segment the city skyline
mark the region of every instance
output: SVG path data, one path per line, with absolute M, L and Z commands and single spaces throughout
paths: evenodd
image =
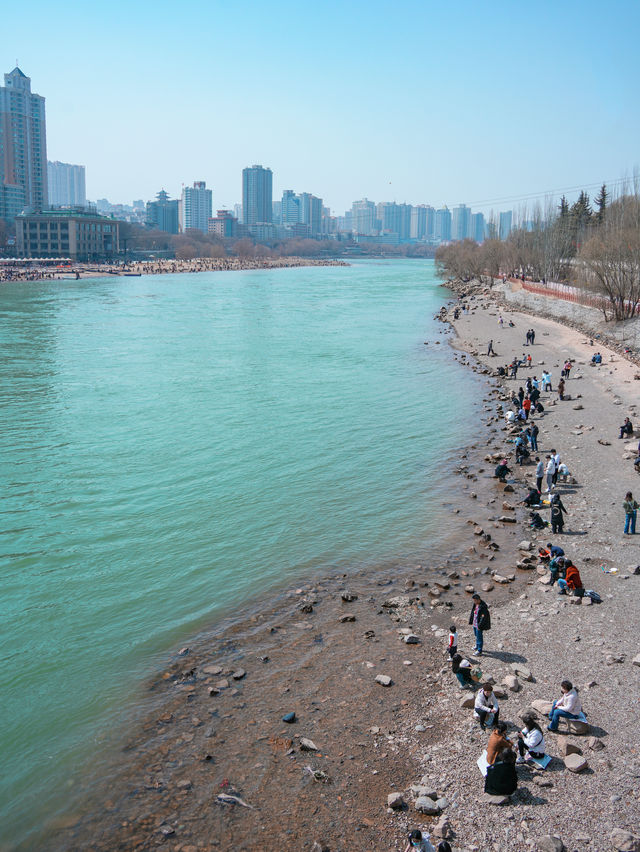
M 162 185 L 173 196 L 196 179 L 213 188 L 215 207 L 232 209 L 241 196 L 238 176 L 247 163 L 268 163 L 274 172 L 274 198 L 291 186 L 317 193 L 334 212 L 343 212 L 354 199 L 365 197 L 415 204 L 427 200 L 437 208 L 465 203 L 487 213 L 493 207 L 516 205 L 525 196 L 614 181 L 638 166 L 639 115 L 635 107 L 638 73 L 633 57 L 640 20 L 639 4 L 618 0 L 605 8 L 593 3 L 538 4 L 526 10 L 501 1 L 482 8 L 463 2 L 464 12 L 408 1 L 391 11 L 382 3 L 325 4 L 321 14 L 286 1 L 253 6 L 248 17 L 243 9 L 195 2 L 176 16 L 162 16 L 157 3 L 114 4 L 113 13 L 97 27 L 98 10 L 88 9 L 81 19 L 65 0 L 52 11 L 39 0 L 35 0 L 29 39 L 17 47 L 20 66 L 47 100 L 49 159 L 86 165 L 88 198 L 152 199 Z M 194 31 L 206 33 L 208 50 L 190 52 L 177 63 L 157 44 L 177 45 Z M 79 44 L 94 60 L 69 84 L 76 59 L 52 52 L 59 43 Z M 298 72 L 278 60 L 283 48 L 304 43 L 306 61 Z M 2 12 L 8 31 L 22 32 L 25 13 L 16 6 Z M 109 86 L 102 86 L 105 60 L 109 65 Z M 611 20 L 624 21 L 624 27 L 610 28 Z M 529 52 L 520 44 L 525 33 Z

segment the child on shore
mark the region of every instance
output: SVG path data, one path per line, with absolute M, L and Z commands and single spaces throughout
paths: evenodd
M 451 625 L 449 630 L 448 643 L 448 652 L 451 659 L 457 652 L 458 641 L 457 630 L 455 625 Z

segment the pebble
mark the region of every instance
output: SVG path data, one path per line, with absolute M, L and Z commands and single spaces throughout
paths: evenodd
M 314 752 L 319 750 L 318 749 L 312 740 L 301 736 L 300 741 L 300 751 L 312 751 Z
M 375 682 L 385 687 L 390 687 L 393 682 L 390 677 L 385 675 L 380 674 L 375 677 Z

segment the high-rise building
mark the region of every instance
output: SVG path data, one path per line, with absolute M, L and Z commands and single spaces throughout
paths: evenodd
M 4 75 L 5 87 L 0 87 L 0 218 L 11 220 L 23 210 L 39 211 L 48 206 L 46 140 L 45 98 L 31 92 L 31 80 L 17 67 L 11 72 Z
M 293 190 L 284 190 L 282 195 L 281 206 L 281 222 L 283 225 L 292 224 L 296 224 L 302 221 L 301 216 L 301 209 L 300 199 Z
M 471 209 L 464 204 L 461 204 L 453 209 L 452 220 L 452 228 L 451 239 L 457 241 L 464 240 L 470 236 L 471 224 Z
M 451 240 L 452 226 L 452 220 L 451 213 L 445 205 L 444 207 L 437 210 L 435 214 L 435 221 L 434 240 L 439 243 L 444 242 L 448 242 Z
M 265 168 L 259 164 L 243 169 L 242 175 L 242 188 L 243 222 L 246 226 L 258 223 L 272 223 L 272 172 L 270 168 Z
M 374 202 L 366 198 L 352 202 L 351 219 L 351 226 L 353 231 L 358 234 L 367 235 L 372 235 L 377 232 L 376 217 L 376 208 Z
M 81 207 L 86 206 L 85 172 L 85 166 L 64 163 L 57 161 L 48 161 L 47 165 L 49 206 L 53 208 L 70 206 Z
M 471 215 L 471 229 L 470 236 L 476 243 L 482 243 L 485 238 L 485 218 L 483 213 L 476 213 Z
M 499 219 L 499 238 L 504 241 L 509 235 L 512 229 L 512 212 L 510 209 L 509 211 L 501 212 Z
M 411 215 L 410 238 L 414 240 L 422 240 L 426 238 L 427 234 L 427 205 L 422 204 L 413 207 Z
M 206 188 L 206 181 L 197 181 L 190 187 L 183 187 L 180 205 L 180 228 L 182 232 L 191 229 L 207 233 L 208 229 L 208 221 L 212 216 L 212 191 Z
M 309 226 L 309 232 L 312 237 L 320 234 L 322 229 L 322 220 L 323 200 L 309 193 L 302 193 L 299 195 L 300 203 L 300 222 Z
M 179 232 L 179 200 L 170 200 L 166 191 L 162 190 L 156 195 L 156 201 L 147 202 L 146 207 L 146 218 L 147 224 L 167 233 L 176 234 Z

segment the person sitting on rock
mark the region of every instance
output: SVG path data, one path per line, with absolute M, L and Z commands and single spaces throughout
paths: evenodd
M 430 842 L 428 833 L 425 837 L 420 830 L 416 829 L 410 832 L 408 836 L 408 841 L 403 851 L 404 852 L 413 852 L 413 850 L 419 850 L 419 852 L 437 852 Z
M 490 766 L 494 763 L 499 753 L 506 749 L 513 748 L 513 745 L 506 736 L 507 726 L 506 722 L 498 722 L 489 737 L 487 748 L 487 762 Z
M 583 597 L 584 589 L 579 571 L 570 559 L 565 559 L 565 567 L 566 571 L 564 579 L 558 578 L 558 594 L 564 594 L 572 593 L 575 596 Z
M 494 476 L 499 479 L 500 482 L 505 483 L 506 481 L 506 475 L 511 472 L 507 465 L 507 460 L 503 459 L 496 467 L 494 472 Z
M 516 791 L 518 782 L 516 768 L 516 756 L 512 748 L 507 748 L 502 751 L 494 763 L 488 767 L 484 787 L 484 792 L 489 795 L 498 796 L 508 796 Z
M 528 759 L 542 759 L 545 755 L 545 747 L 544 736 L 541 729 L 534 716 L 530 713 L 526 713 L 521 717 L 525 727 L 518 734 L 518 739 L 517 746 L 519 754 L 516 763 L 523 763 Z
M 619 440 L 626 436 L 631 437 L 633 434 L 633 426 L 628 416 L 620 428 Z
M 474 688 L 474 683 L 471 673 L 471 664 L 467 659 L 456 653 L 451 659 L 452 667 L 452 671 L 455 675 L 459 683 L 461 689 L 470 688 L 468 687 Z
M 557 731 L 560 718 L 577 719 L 580 715 L 582 711 L 581 702 L 576 688 L 574 688 L 571 682 L 567 680 L 563 680 L 560 685 L 563 697 L 553 702 L 551 710 L 549 714 L 550 722 L 546 729 L 550 731 Z
M 487 716 L 493 715 L 492 725 L 497 725 L 499 714 L 499 706 L 492 687 L 491 683 L 485 683 L 476 694 L 474 706 L 474 715 L 479 719 L 481 729 L 484 730 L 486 726 L 485 723 Z

